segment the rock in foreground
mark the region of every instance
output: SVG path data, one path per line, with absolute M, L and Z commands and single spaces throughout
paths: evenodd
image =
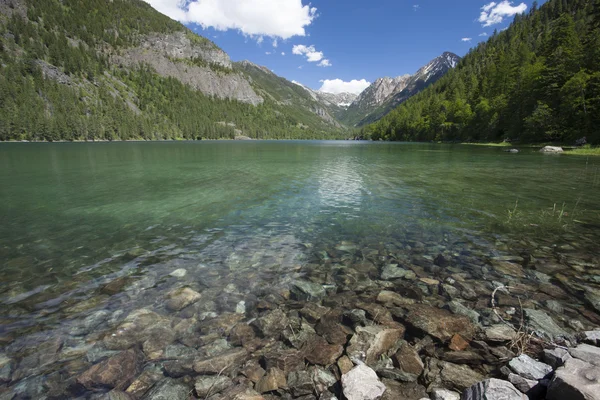
M 380 381 L 374 370 L 363 364 L 361 364 L 342 376 L 342 385 L 344 394 L 348 400 L 376 400 L 380 398 L 386 390 L 386 386 Z
M 528 397 L 515 388 L 510 382 L 492 378 L 475 384 L 464 391 L 461 397 L 461 400 L 480 400 L 484 399 L 491 400 L 527 400 Z

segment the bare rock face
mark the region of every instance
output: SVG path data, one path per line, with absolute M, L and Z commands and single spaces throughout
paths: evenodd
M 135 67 L 141 63 L 150 65 L 158 74 L 162 76 L 175 78 L 208 96 L 213 96 L 223 99 L 232 99 L 255 105 L 261 104 L 264 100 L 254 90 L 247 79 L 233 71 L 231 61 L 226 53 L 208 40 L 185 32 L 177 32 L 167 35 L 151 35 L 144 38 L 139 46 L 125 50 L 121 55 L 114 57 L 113 62 L 119 64 L 131 67 Z
M 188 59 L 190 60 L 198 58 L 208 63 L 219 65 L 228 69 L 232 69 L 231 60 L 227 54 L 207 39 L 182 31 L 170 34 L 152 35 L 148 36 L 142 43 L 141 48 L 148 50 L 154 50 L 171 58 L 178 59 Z
M 600 399 L 600 367 L 594 365 L 578 359 L 572 358 L 566 361 L 564 366 L 556 370 L 555 375 L 548 388 L 547 397 L 548 400 L 560 400 L 564 399 L 575 400 L 596 400 Z

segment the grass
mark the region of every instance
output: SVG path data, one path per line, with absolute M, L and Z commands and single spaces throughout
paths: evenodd
M 565 152 L 565 154 L 583 156 L 600 156 L 600 147 L 593 147 L 590 145 L 584 145 L 584 146 Z

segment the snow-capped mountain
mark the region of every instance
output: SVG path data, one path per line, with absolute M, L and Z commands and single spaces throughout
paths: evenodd
M 314 92 L 322 102 L 331 104 L 340 107 L 345 108 L 349 107 L 352 103 L 357 97 L 359 95 L 352 93 L 345 92 L 343 93 L 330 93 L 319 91 Z
M 387 77 L 379 78 L 363 91 L 348 108 L 342 116 L 342 121 L 350 125 L 362 125 L 378 119 L 398 105 L 436 81 L 448 71 L 456 66 L 461 58 L 453 53 L 445 52 L 422 67 L 413 75 L 405 75 L 394 78 Z

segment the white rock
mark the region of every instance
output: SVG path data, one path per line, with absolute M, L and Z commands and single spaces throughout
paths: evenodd
M 509 363 L 510 368 L 517 374 L 527 379 L 536 380 L 542 379 L 548 374 L 553 371 L 552 367 L 544 363 L 537 361 L 529 356 L 525 354 L 521 354 L 520 356 L 512 359 Z
M 360 364 L 341 377 L 342 383 L 343 393 L 348 400 L 378 400 L 382 396 L 386 389 L 386 387 L 379 379 L 374 370 L 363 364 Z
M 579 344 L 577 347 L 569 349 L 569 352 L 572 357 L 577 358 L 581 360 L 595 365 L 600 367 L 600 347 L 598 347 L 586 344 Z
M 596 345 L 600 345 L 600 330 L 596 330 L 592 331 L 586 331 L 581 334 L 581 340 L 587 343 Z
M 547 153 L 562 153 L 563 151 L 562 147 L 548 146 L 544 146 L 540 151 L 540 152 Z
M 564 366 L 557 369 L 555 375 L 548 388 L 546 399 L 549 400 L 600 400 L 600 368 L 584 361 L 575 358 L 571 358 L 566 361 Z
M 179 278 L 183 277 L 187 274 L 187 270 L 183 268 L 181 268 L 173 271 L 169 274 L 170 276 Z
M 241 314 L 245 314 L 246 310 L 245 300 L 244 302 L 243 300 L 239 302 L 238 303 L 236 307 L 236 313 Z
M 461 397 L 461 400 L 480 400 L 484 399 L 495 400 L 528 400 L 527 396 L 520 392 L 509 382 L 493 378 L 477 383 L 464 391 Z
M 434 388 L 431 393 L 431 399 L 434 400 L 460 400 L 460 395 L 456 392 L 445 389 L 438 388 Z

